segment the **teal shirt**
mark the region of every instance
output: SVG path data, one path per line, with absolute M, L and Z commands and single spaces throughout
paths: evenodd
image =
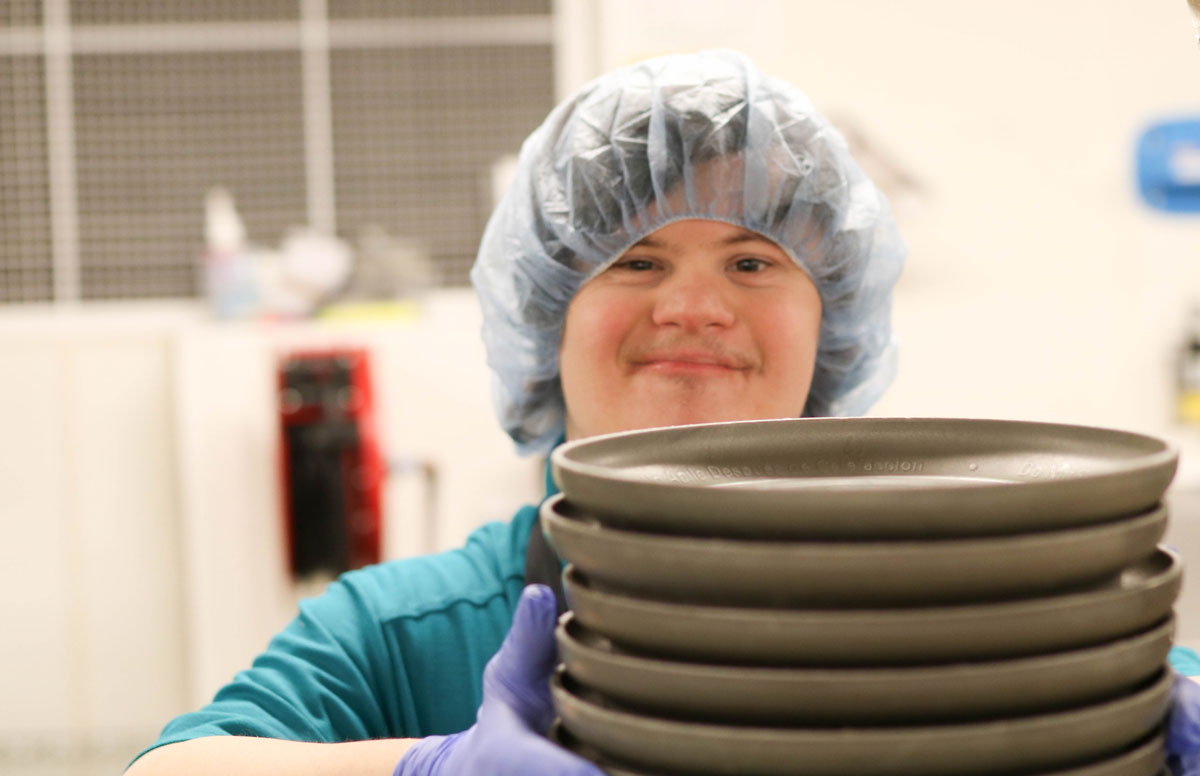
M 240 735 L 313 742 L 336 742 L 391 737 L 417 737 L 461 731 L 472 725 L 481 699 L 482 672 L 508 631 L 524 581 L 526 546 L 538 510 L 526 505 L 507 523 L 490 523 L 474 531 L 463 548 L 439 554 L 384 563 L 341 575 L 322 595 L 301 602 L 298 616 L 277 636 L 247 670 L 241 672 L 204 707 L 171 720 L 149 750 L 167 744 L 212 735 Z
M 1168 661 L 1172 668 L 1182 675 L 1191 677 L 1200 676 L 1200 655 L 1192 648 L 1180 646 L 1173 646 L 1168 654 Z

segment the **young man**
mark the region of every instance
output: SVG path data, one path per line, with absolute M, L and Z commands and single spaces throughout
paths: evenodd
M 895 372 L 890 316 L 891 293 L 906 252 L 884 199 L 848 155 L 842 140 L 795 88 L 763 76 L 740 54 L 712 52 L 652 60 L 602 77 L 556 109 L 523 146 L 514 183 L 489 223 L 472 276 L 484 310 L 484 330 L 499 421 L 524 453 L 546 453 L 558 442 L 612 431 L 711 421 L 863 413 L 882 392 Z M 547 682 L 555 660 L 555 597 L 545 586 L 525 584 L 557 566 L 537 528 L 536 507 L 526 506 L 509 523 L 484 526 L 459 551 L 379 565 L 345 575 L 322 596 L 302 603 L 299 617 L 207 707 L 170 722 L 154 748 L 133 764 L 129 774 L 371 773 L 404 776 L 520 774 L 524 776 L 599 776 L 596 767 L 554 746 L 542 736 L 553 717 Z

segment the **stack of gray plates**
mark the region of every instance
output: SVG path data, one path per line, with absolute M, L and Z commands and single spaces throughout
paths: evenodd
M 935 776 L 942 774 L 1152 776 L 1162 770 L 1162 725 L 1168 706 L 1171 675 L 1165 668 L 1181 574 L 1180 558 L 1157 544 L 1166 528 L 1161 498 L 1174 473 L 1177 455 L 1160 440 L 1121 431 L 1039 423 L 933 419 L 801 419 L 654 429 L 586 439 L 557 448 L 550 463 L 562 493 L 542 506 L 543 528 L 568 566 L 563 578 L 569 607 L 556 632 L 563 662 L 551 686 L 559 716 L 557 739 L 617 776 L 760 774 Z

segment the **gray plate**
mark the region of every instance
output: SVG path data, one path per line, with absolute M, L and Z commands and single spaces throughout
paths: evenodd
M 580 623 L 622 645 L 661 656 L 702 661 L 788 665 L 892 665 L 1009 658 L 1091 646 L 1141 632 L 1166 618 L 1180 589 L 1182 565 L 1177 553 L 1162 547 L 1155 554 L 1122 572 L 1118 578 L 1091 588 L 1060 595 L 967 605 L 868 609 L 765 609 L 722 607 L 644 599 L 597 589 L 569 564 L 564 573 L 566 600 Z
M 800 763 L 806 776 L 884 776 L 960 776 L 965 773 L 981 776 L 1070 768 L 1117 754 L 1150 735 L 1164 721 L 1173 675 L 1165 670 L 1153 683 L 1117 700 L 1050 714 L 954 725 L 854 728 L 782 728 L 734 726 L 674 721 L 632 714 L 580 689 L 569 677 L 561 673 L 552 680 L 551 690 L 562 724 L 575 737 L 616 760 L 653 771 L 684 773 L 694 776 L 737 773 L 746 776 L 793 776 Z
M 1171 776 L 1164 763 L 1164 736 L 1157 734 L 1125 751 L 1103 760 L 1067 770 L 1057 770 L 1053 772 L 1024 773 L 1019 776 Z M 559 722 L 552 729 L 550 738 L 565 748 L 596 764 L 610 776 L 667 776 L 661 772 L 653 773 L 649 771 L 637 770 L 617 765 L 571 735 Z
M 1126 432 L 1077 426 L 1011 421 L 950 419 L 821 418 L 711 424 L 636 431 L 589 438 L 561 445 L 551 456 L 553 477 L 570 500 L 607 523 L 655 532 L 695 535 L 809 539 L 863 539 L 979 536 L 1063 528 L 1146 511 L 1156 506 L 1174 474 L 1178 454 L 1161 440 Z
M 1170 620 L 1135 636 L 1087 649 L 1012 660 L 900 668 L 827 669 L 750 667 L 666 661 L 621 650 L 603 637 L 584 629 L 569 612 L 560 622 L 556 633 L 561 658 L 569 674 L 582 684 L 636 710 L 668 717 L 754 724 L 885 724 L 958 721 L 1041 712 L 1096 702 L 1125 693 L 1160 672 L 1172 643 L 1173 625 Z
M 1129 519 L 1062 530 L 988 538 L 877 542 L 793 542 L 684 537 L 622 530 L 582 517 L 561 494 L 542 503 L 541 521 L 559 555 L 599 584 L 654 597 L 710 603 L 774 605 L 855 606 L 946 603 L 984 600 L 1055 591 L 1102 579 L 1151 554 L 1164 531 L 1167 517 L 1164 507 Z

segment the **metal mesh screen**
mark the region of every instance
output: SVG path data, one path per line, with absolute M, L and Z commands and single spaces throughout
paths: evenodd
M 219 184 L 233 191 L 252 242 L 275 247 L 287 227 L 306 223 L 310 214 L 334 214 L 339 235 L 353 240 L 365 226 L 382 226 L 392 235 L 415 238 L 432 249 L 441 284 L 463 285 L 491 207 L 491 167 L 500 156 L 512 153 L 554 104 L 551 0 L 326 0 L 329 52 L 319 50 L 326 36 L 301 34 L 302 0 L 69 0 L 71 30 L 42 36 L 42 0 L 0 0 L 0 143 L 0 303 L 80 298 L 86 300 L 198 296 L 206 191 Z M 49 40 L 69 48 L 45 52 Z
M 0 302 L 29 302 L 50 301 L 53 296 L 52 256 L 49 205 L 49 180 L 47 162 L 43 66 L 41 57 L 20 56 L 0 58 Z
M 71 0 L 71 22 L 78 24 L 157 23 L 292 20 L 298 19 L 300 0 L 124 0 Z M 332 6 L 339 0 L 330 0 Z
M 393 234 L 418 238 L 432 250 L 444 285 L 465 284 L 491 205 L 490 175 L 493 163 L 502 155 L 515 153 L 524 137 L 543 119 L 553 100 L 552 50 L 548 45 L 340 51 L 331 56 L 336 197 L 340 230 L 349 234 L 366 225 L 379 224 Z
M 36 25 L 41 23 L 41 0 L 0 0 L 0 28 L 7 26 L 17 26 Z
M 406 0 L 402 3 L 395 0 L 329 0 L 328 11 L 330 18 L 352 19 L 365 18 L 399 18 L 469 16 L 523 15 L 547 15 L 551 13 L 551 0 Z
M 75 114 L 82 298 L 90 299 L 187 296 L 198 293 L 197 261 L 203 251 L 203 207 L 206 190 L 220 184 L 234 192 L 251 240 L 275 245 L 285 227 L 306 222 L 303 115 L 299 53 L 286 51 L 115 55 L 84 55 L 75 57 Z

